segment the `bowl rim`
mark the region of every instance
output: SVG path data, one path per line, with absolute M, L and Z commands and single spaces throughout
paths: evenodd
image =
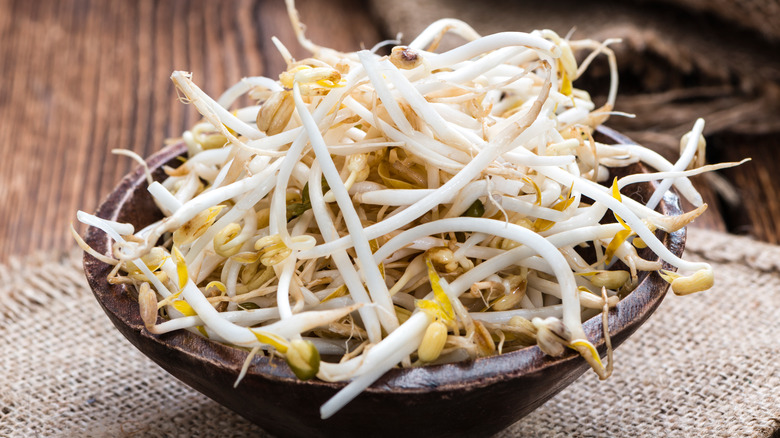
M 548 369 L 563 366 L 571 366 L 573 361 L 582 362 L 576 365 L 584 371 L 587 363 L 573 350 L 568 349 L 562 356 L 552 357 L 545 354 L 536 345 L 506 353 L 454 363 L 408 368 L 393 368 L 364 391 L 372 393 L 409 393 L 469 389 L 489 385 L 504 380 L 542 372 Z M 86 277 L 95 297 L 112 321 L 129 340 L 139 346 L 122 328 L 139 332 L 141 336 L 164 347 L 173 349 L 211 366 L 235 371 L 237 375 L 248 354 L 247 350 L 212 341 L 183 330 L 160 335 L 153 335 L 145 329 L 141 319 L 137 301 L 131 297 L 127 286 L 107 283 L 106 274 L 110 266 L 85 253 L 83 260 Z M 608 314 L 610 337 L 615 348 L 641 325 L 659 305 L 667 293 L 668 285 L 656 272 L 649 272 L 640 282 L 634 290 L 620 301 Z M 329 382 L 316 379 L 300 381 L 281 358 L 266 355 L 253 358 L 245 378 L 257 378 L 327 388 L 335 393 L 349 382 Z M 123 178 L 103 201 L 96 213 L 99 217 L 116 220 L 135 192 L 146 188 L 145 169 L 140 166 Z M 187 151 L 183 141 L 166 146 L 147 159 L 149 169 L 154 171 Z M 582 322 L 588 338 L 602 355 L 606 351 L 600 314 Z M 88 245 L 102 254 L 111 256 L 112 246 L 111 238 L 98 229 L 89 226 L 85 239 Z M 661 240 L 677 257 L 682 254 L 687 233 L 684 228 L 673 233 L 662 235 Z M 681 213 L 680 198 L 670 190 L 664 196 L 660 209 L 666 215 L 677 215 Z M 634 144 L 629 138 L 603 125 L 596 130 L 617 144 Z M 664 261 L 663 269 L 675 271 L 674 267 Z M 122 298 L 117 301 L 106 298 Z

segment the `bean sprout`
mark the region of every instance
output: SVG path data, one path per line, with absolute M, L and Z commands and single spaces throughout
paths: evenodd
M 679 295 L 710 288 L 714 276 L 709 264 L 688 262 L 671 253 L 656 236 L 655 230 L 673 231 L 686 225 L 706 208 L 687 176 L 737 164 L 729 163 L 689 169 L 693 154 L 699 149 L 704 121 L 698 120 L 683 142 L 682 158 L 674 164 L 640 145 L 607 145 L 593 139 L 594 130 L 612 114 L 618 82 L 614 56 L 608 42 L 571 41 L 550 31 L 508 32 L 482 37 L 460 20 L 442 20 L 431 25 L 408 46 L 395 46 L 387 57 L 367 50 L 347 54 L 315 45 L 304 36 L 294 5 L 288 0 L 288 10 L 300 44 L 312 52 L 312 57 L 296 61 L 277 39 L 273 40 L 288 65 L 278 79 L 245 77 L 216 100 L 206 95 L 185 71 L 171 74 L 183 102 L 192 103 L 205 118 L 181 136 L 189 152 L 179 168 L 165 168 L 167 179 L 149 184 L 149 192 L 166 218 L 141 230 L 79 212 L 80 221 L 105 231 L 116 242 L 113 258 L 96 255 L 115 266 L 110 281 L 136 285 L 145 329 L 158 335 L 181 329 L 253 351 L 248 360 L 261 351 L 284 357 L 297 377 L 351 382 L 320 409 L 323 419 L 331 416 L 393 366 L 421 366 L 453 358 L 475 358 L 537 345 L 547 354 L 561 355 L 567 346 L 581 354 L 602 379 L 611 373 L 612 359 L 605 367 L 582 328 L 583 317 L 612 307 L 636 285 L 637 271 L 659 271 L 661 262 L 641 258 L 634 247 L 649 247 L 660 259 L 690 274 L 659 272 Z M 612 76 L 607 104 L 597 109 L 587 93 L 572 85 L 594 57 L 606 54 Z M 653 209 L 672 185 L 700 209 L 667 219 Z M 654 180 L 662 181 L 647 204 L 620 195 L 624 186 Z M 608 169 L 640 161 L 658 169 L 657 173 L 629 175 L 604 184 Z M 465 45 L 436 54 L 440 37 L 450 31 L 468 40 Z M 253 105 L 229 109 L 244 94 Z M 578 68 L 575 52 L 589 52 Z M 97 254 L 78 239 L 85 251 Z

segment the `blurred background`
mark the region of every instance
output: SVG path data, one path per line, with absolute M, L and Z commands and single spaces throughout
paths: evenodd
M 244 76 L 255 75 L 277 76 L 285 65 L 269 40 L 277 35 L 297 58 L 306 54 L 296 43 L 282 0 L 176 1 L 0 0 L 0 257 L 0 261 L 42 250 L 56 254 L 74 247 L 68 229 L 78 209 L 91 212 L 135 164 L 129 159 L 111 154 L 111 149 L 124 148 L 147 157 L 199 119 L 196 109 L 179 102 L 169 77 L 173 70 L 187 70 L 208 94 L 217 95 Z M 414 1 L 299 0 L 297 4 L 309 38 L 319 44 L 350 52 L 402 33 L 407 43 L 425 26 L 437 18 L 454 17 L 467 21 L 481 33 L 548 28 L 577 39 L 622 38 L 622 43 L 612 46 L 617 51 L 621 83 L 616 110 L 637 114 L 635 119 L 613 117 L 607 124 L 671 158 L 677 154 L 679 137 L 691 128 L 697 116 L 707 119 L 708 162 L 733 161 L 752 156 L 753 162 L 720 173 L 723 178 L 700 178 L 696 182 L 712 207 L 696 226 L 750 235 L 767 242 L 780 243 L 780 58 L 780 3 L 774 0 L 712 0 L 550 1 Z M 591 90 L 597 103 L 607 87 L 607 64 L 602 58 L 575 86 Z

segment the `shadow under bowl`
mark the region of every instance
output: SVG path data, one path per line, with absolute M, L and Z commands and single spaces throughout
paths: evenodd
M 157 336 L 144 329 L 135 295 L 127 286 L 108 284 L 107 277 L 112 267 L 85 254 L 84 267 L 88 281 L 96 298 L 113 323 L 132 344 L 176 378 L 277 436 L 402 436 L 406 437 L 469 436 L 490 436 L 522 418 L 568 385 L 588 369 L 586 362 L 571 349 L 560 357 L 546 356 L 536 346 L 496 356 L 458 363 L 406 369 L 392 369 L 334 416 L 326 420 L 319 419 L 319 407 L 346 384 L 316 380 L 299 381 L 281 358 L 255 357 L 239 387 L 232 387 L 247 356 L 246 351 L 205 339 L 184 330 Z M 609 328 L 613 346 L 618 346 L 642 324 L 662 301 L 669 285 L 656 273 L 642 273 L 638 287 L 609 312 Z M 139 229 L 163 217 L 147 192 L 144 171 L 140 168 L 125 177 L 98 209 L 97 215 L 103 218 L 132 224 Z M 147 160 L 156 180 L 164 179 L 163 165 L 177 166 L 186 148 L 180 143 L 165 148 Z M 85 241 L 100 254 L 112 255 L 112 241 L 101 230 L 89 228 Z M 601 319 L 597 315 L 584 323 L 585 333 L 603 355 L 605 350 Z M 665 246 L 679 257 L 684 250 L 685 229 L 671 234 L 657 233 Z M 680 214 L 679 198 L 668 192 L 659 208 L 666 215 Z M 599 128 L 600 142 L 631 143 L 629 139 L 607 128 Z M 647 199 L 654 184 L 637 185 L 635 195 Z M 675 269 L 665 264 L 664 269 Z

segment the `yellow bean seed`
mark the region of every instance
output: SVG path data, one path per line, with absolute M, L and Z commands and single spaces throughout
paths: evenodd
M 414 50 L 404 46 L 397 46 L 393 48 L 389 57 L 391 63 L 400 69 L 412 69 L 422 64 L 422 57 Z
M 307 380 L 313 378 L 319 370 L 320 364 L 320 356 L 318 350 L 312 342 L 299 339 L 291 342 L 285 354 L 286 360 L 291 369 L 298 378 L 302 380 Z
M 703 269 L 689 276 L 680 276 L 672 281 L 671 285 L 673 292 L 677 295 L 685 295 L 706 290 L 712 287 L 714 283 L 714 271 L 707 269 Z
M 442 322 L 438 320 L 430 324 L 427 328 L 420 346 L 418 349 L 418 356 L 421 361 L 426 362 L 430 362 L 435 360 L 438 358 L 442 351 L 447 339 L 447 326 Z
M 618 289 L 624 285 L 629 280 L 630 274 L 628 271 L 620 270 L 614 271 L 603 271 L 589 277 L 590 282 L 595 286 L 599 288 L 604 287 L 614 290 Z
M 495 353 L 496 347 L 491 334 L 484 325 L 478 321 L 474 321 L 475 330 L 474 339 L 475 344 L 476 344 L 479 356 L 489 356 Z
M 141 318 L 146 328 L 149 329 L 155 325 L 157 319 L 158 311 L 156 294 L 151 288 L 148 283 L 143 283 L 141 284 L 138 297 L 140 310 Z
M 290 91 L 281 91 L 273 94 L 264 102 L 256 118 L 258 129 L 270 136 L 282 132 L 291 118 L 294 108 L 294 102 Z

